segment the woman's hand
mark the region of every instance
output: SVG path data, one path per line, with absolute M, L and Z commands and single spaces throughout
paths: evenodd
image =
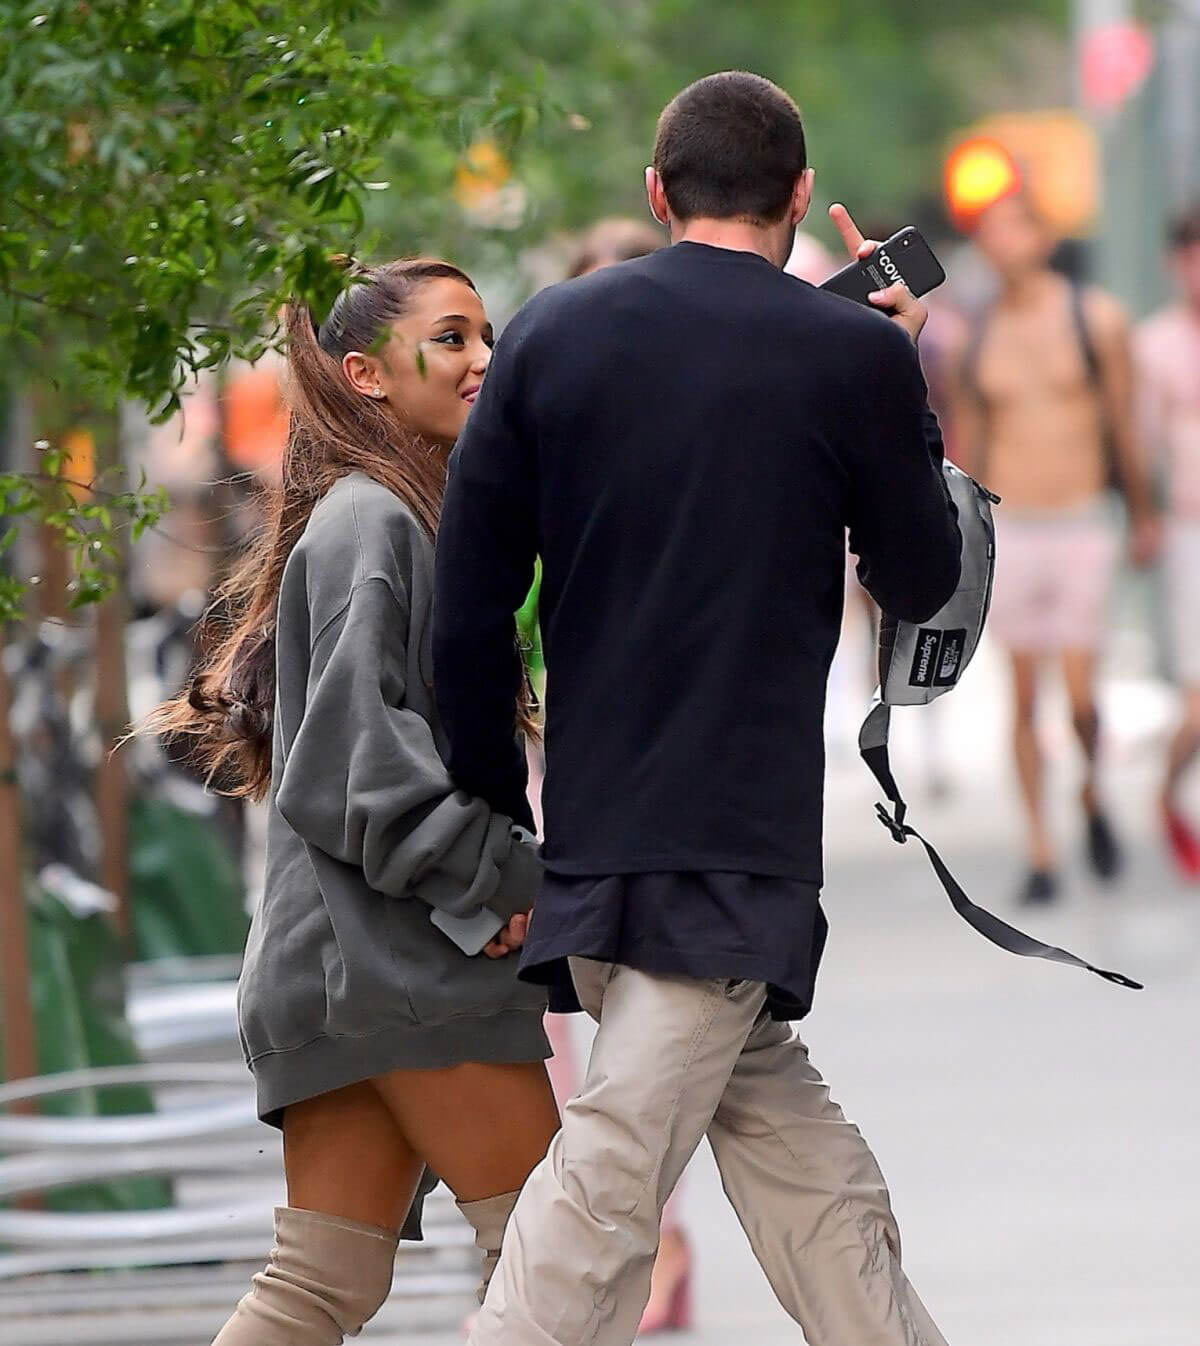
M 508 922 L 484 948 L 482 952 L 489 958 L 496 959 L 505 957 L 521 947 L 526 937 L 530 917 L 528 912 L 512 916 Z
M 872 293 L 869 297 L 872 304 L 889 312 L 889 317 L 905 330 L 915 344 L 928 318 L 928 309 L 908 289 L 901 281 L 885 289 Z M 860 260 L 869 256 L 879 245 L 878 241 L 865 239 L 845 207 L 838 202 L 829 207 L 829 214 L 838 231 L 849 254 L 853 259 Z

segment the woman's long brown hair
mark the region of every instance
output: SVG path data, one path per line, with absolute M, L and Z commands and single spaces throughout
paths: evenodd
M 356 281 L 341 293 L 319 330 L 307 306 L 295 303 L 286 310 L 289 422 L 280 486 L 267 492 L 265 523 L 202 619 L 200 646 L 206 651 L 186 690 L 156 709 L 139 728 L 179 743 L 213 788 L 230 795 L 262 799 L 270 785 L 275 686 L 275 627 L 278 597 L 285 566 L 317 503 L 340 477 L 358 470 L 393 492 L 406 504 L 432 539 L 436 531 L 445 481 L 445 457 L 405 430 L 391 409 L 354 391 L 342 369 L 342 357 L 351 351 L 370 351 L 390 324 L 406 312 L 418 287 L 433 279 L 452 278 L 474 287 L 467 275 L 447 261 L 412 258 L 368 269 L 347 263 Z

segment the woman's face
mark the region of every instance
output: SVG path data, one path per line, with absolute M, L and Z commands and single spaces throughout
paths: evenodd
M 462 431 L 489 364 L 495 337 L 478 294 L 469 286 L 454 278 L 436 278 L 423 283 L 415 294 L 408 312 L 391 324 L 389 338 L 372 361 L 378 387 L 404 424 L 429 442 L 452 445 Z

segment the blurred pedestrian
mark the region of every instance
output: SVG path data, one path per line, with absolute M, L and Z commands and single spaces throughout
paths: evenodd
M 1011 656 L 1015 704 L 1014 752 L 1029 831 L 1028 871 L 1019 896 L 1028 903 L 1051 901 L 1059 891 L 1059 856 L 1047 816 L 1043 759 L 1037 727 L 1039 680 L 1044 663 L 1053 659 L 1062 669 L 1085 769 L 1081 794 L 1088 862 L 1099 877 L 1112 880 L 1122 868 L 1122 851 L 1101 796 L 1098 774 L 1101 739 L 1095 680 L 1120 542 L 1108 500 L 1108 487 L 1115 484 L 1127 502 L 1134 558 L 1148 561 L 1155 547 L 1155 521 L 1135 433 L 1130 329 L 1125 313 L 1112 297 L 1094 288 L 1081 289 L 1049 266 L 1055 240 L 1025 194 L 1019 190 L 989 205 L 973 222 L 973 241 L 994 270 L 999 287 L 995 300 L 977 318 L 958 365 L 957 447 L 966 469 L 1000 495 L 1004 504 L 997 516 L 997 566 L 990 627 Z
M 359 269 L 321 324 L 299 303 L 286 314 L 291 412 L 282 476 L 264 532 L 220 595 L 223 633 L 187 692 L 150 719 L 153 729 L 188 741 L 217 784 L 234 793 L 270 799 L 266 884 L 250 933 L 239 990 L 239 1022 L 263 1120 L 282 1128 L 289 1205 L 276 1211 L 276 1241 L 270 1263 L 216 1339 L 220 1346 L 335 1346 L 375 1314 L 391 1287 L 398 1230 L 418 1237 L 411 1210 L 426 1164 L 451 1186 L 483 1249 L 486 1286 L 517 1191 L 558 1126 L 545 1066 L 544 992 L 516 981 L 515 958 L 540 872 L 523 799 L 508 816 L 455 789 L 441 758 L 442 735 L 429 684 L 433 548 L 449 450 L 466 421 L 490 360 L 491 329 L 471 280 L 447 262 L 412 260 Z
M 456 782 L 502 809 L 524 799 L 524 757 L 514 739 L 510 692 L 520 673 L 512 623 L 540 551 L 547 679 L 546 878 L 536 904 L 521 974 L 576 997 L 599 1022 L 586 1080 L 516 1207 L 499 1268 L 471 1338 L 472 1346 L 628 1346 L 646 1305 L 664 1203 L 706 1133 L 730 1198 L 780 1300 L 814 1346 L 940 1346 L 943 1340 L 901 1270 L 898 1232 L 882 1176 L 860 1133 L 841 1113 L 788 1022 L 808 1012 L 827 926 L 820 908 L 824 688 L 840 625 L 846 524 L 867 585 L 888 612 L 919 620 L 939 609 L 958 583 L 960 542 L 913 343 L 925 311 L 900 285 L 876 297 L 898 311 L 894 322 L 782 273 L 813 188 L 798 110 L 786 93 L 754 74 L 724 73 L 691 85 L 663 111 L 647 185 L 655 216 L 671 230 L 673 247 L 538 294 L 506 328 L 479 404 L 452 460 L 437 565 L 434 665 Z
M 663 231 L 643 221 L 621 217 L 611 217 L 600 220 L 581 235 L 573 250 L 567 273 L 568 278 L 576 278 L 588 275 L 607 266 L 644 256 L 666 245 L 668 240 Z
M 1141 324 L 1134 338 L 1146 436 L 1165 485 L 1166 511 L 1165 562 L 1172 668 L 1183 698 L 1181 717 L 1170 746 L 1161 796 L 1161 809 L 1170 849 L 1180 870 L 1192 879 L 1200 879 L 1200 841 L 1195 824 L 1187 819 L 1179 796 L 1184 777 L 1200 751 L 1200 205 L 1197 201 L 1171 224 L 1168 238 L 1169 260 L 1177 292 L 1176 300 Z

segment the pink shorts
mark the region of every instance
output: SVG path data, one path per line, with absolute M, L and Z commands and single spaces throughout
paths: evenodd
M 1097 650 L 1103 641 L 1112 584 L 1119 553 L 1119 539 L 1103 501 L 1080 510 L 1006 515 L 1002 504 L 996 511 L 997 553 L 996 572 L 989 627 L 1001 644 L 1013 651 L 1035 653 Z

